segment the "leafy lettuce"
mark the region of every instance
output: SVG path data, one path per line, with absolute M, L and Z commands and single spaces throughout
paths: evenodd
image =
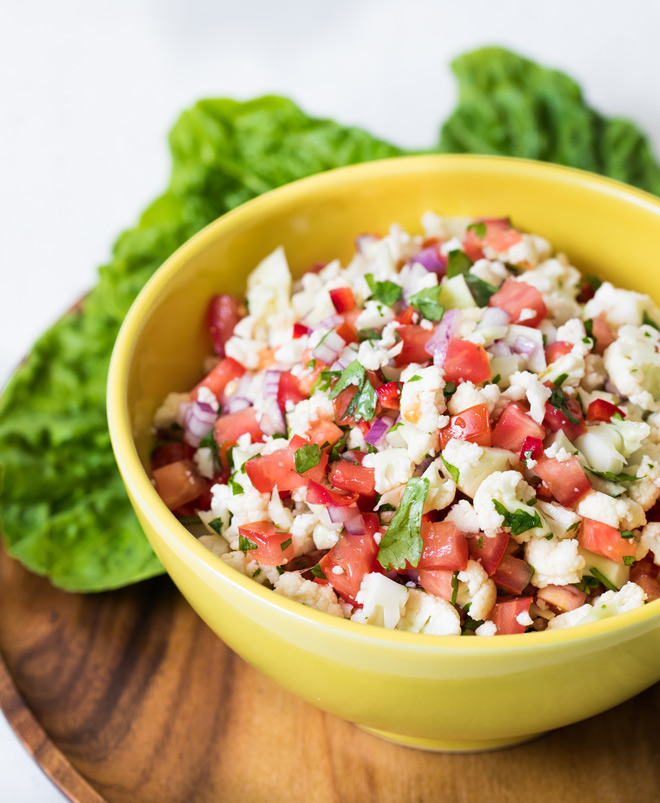
M 48 576 L 57 587 L 74 591 L 98 591 L 122 586 L 163 572 L 128 503 L 112 454 L 105 415 L 105 384 L 110 355 L 120 324 L 137 293 L 159 265 L 191 235 L 223 213 L 264 192 L 294 180 L 335 167 L 403 154 L 403 150 L 359 129 L 308 116 L 286 98 L 266 97 L 243 103 L 227 100 L 204 100 L 183 113 L 171 132 L 172 172 L 169 188 L 144 212 L 136 226 L 118 237 L 110 263 L 100 268 L 98 284 L 87 297 L 41 337 L 5 389 L 0 404 L 1 527 L 9 552 L 33 571 Z M 604 173 L 660 194 L 660 169 L 645 138 L 631 122 L 604 118 L 585 104 L 579 88 L 570 78 L 496 47 L 463 55 L 452 64 L 459 83 L 459 105 L 443 127 L 438 146 L 429 151 L 493 153 L 548 160 Z

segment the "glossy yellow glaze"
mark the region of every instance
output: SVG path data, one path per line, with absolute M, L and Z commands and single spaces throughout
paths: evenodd
M 494 749 L 598 713 L 629 698 L 660 679 L 660 601 L 612 619 L 574 629 L 492 638 L 424 636 L 369 627 L 330 617 L 282 597 L 235 572 L 199 544 L 161 503 L 142 465 L 153 442 L 150 427 L 154 411 L 167 392 L 188 390 L 200 377 L 200 367 L 209 347 L 203 318 L 209 297 L 217 292 L 242 293 L 248 272 L 278 245 L 283 245 L 297 275 L 316 262 L 351 257 L 354 237 L 363 232 L 385 233 L 392 221 L 419 232 L 419 218 L 428 208 L 445 215 L 511 216 L 519 228 L 543 234 L 582 270 L 601 273 L 621 286 L 642 290 L 659 298 L 660 201 L 621 184 L 578 171 L 529 161 L 473 156 L 432 156 L 403 158 L 342 169 L 295 183 L 254 200 L 210 225 L 173 255 L 148 283 L 133 306 L 117 340 L 109 377 L 108 408 L 113 447 L 133 505 L 149 538 L 170 575 L 202 618 L 239 655 L 294 693 L 320 707 L 401 743 L 425 749 Z

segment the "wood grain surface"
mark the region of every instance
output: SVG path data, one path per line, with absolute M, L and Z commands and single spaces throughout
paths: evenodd
M 514 749 L 488 753 L 459 755 L 422 753 L 386 743 L 293 697 L 237 658 L 196 616 L 168 578 L 160 578 L 117 592 L 85 596 L 56 591 L 48 582 L 25 571 L 2 551 L 0 555 L 0 692 L 0 703 L 14 729 L 44 770 L 74 802 L 86 803 L 162 803 L 192 801 L 343 803 L 347 801 L 470 803 L 568 802 L 635 803 L 660 800 L 660 685 L 611 711 Z

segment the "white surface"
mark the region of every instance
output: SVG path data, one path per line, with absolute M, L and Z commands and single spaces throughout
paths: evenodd
M 359 125 L 403 146 L 428 147 L 437 137 L 438 126 L 454 106 L 455 90 L 448 63 L 452 56 L 485 44 L 502 44 L 570 73 L 581 83 L 590 102 L 602 112 L 632 117 L 649 133 L 660 153 L 660 104 L 655 101 L 660 70 L 660 4 L 634 0 L 625 3 L 565 0 L 542 4 L 516 0 L 448 2 L 373 0 L 222 2 L 211 0 L 58 0 L 3 3 L 0 19 L 0 216 L 0 381 L 10 372 L 38 334 L 93 283 L 96 266 L 107 259 L 112 240 L 165 185 L 169 166 L 165 134 L 183 108 L 204 96 L 250 97 L 271 91 L 291 96 L 309 113 Z M 4 723 L 0 721 L 0 801 L 49 803 L 63 799 L 32 763 Z

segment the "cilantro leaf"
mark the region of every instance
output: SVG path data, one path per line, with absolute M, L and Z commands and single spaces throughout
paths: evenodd
M 347 444 L 346 438 L 341 438 L 332 448 L 329 458 L 330 461 L 334 461 L 340 459 L 341 455 Z
M 591 590 L 595 588 L 600 584 L 598 579 L 596 577 L 589 575 L 584 575 L 579 583 L 575 584 L 576 588 L 588 594 Z
M 423 548 L 421 533 L 421 523 L 424 505 L 429 488 L 429 480 L 422 478 L 411 478 L 407 482 L 401 501 L 391 522 L 380 543 L 378 554 L 378 561 L 384 568 L 403 569 L 407 561 L 413 566 L 417 566 L 421 556 Z
M 446 383 L 443 389 L 444 398 L 448 398 L 455 393 L 457 386 L 456 382 L 452 381 Z
M 341 374 L 337 382 L 329 395 L 329 399 L 334 399 L 344 390 L 351 385 L 355 385 L 359 391 L 361 390 L 366 378 L 365 368 L 356 360 L 353 360 Z
M 643 317 L 643 324 L 650 326 L 656 330 L 660 330 L 660 325 L 653 321 L 645 310 Z
M 239 535 L 239 551 L 247 552 L 248 551 L 258 549 L 258 545 L 243 535 Z
M 588 338 L 594 341 L 593 332 L 593 319 L 588 319 L 583 322 L 584 324 L 585 332 Z
M 228 480 L 228 485 L 231 487 L 233 495 L 239 495 L 244 493 L 243 487 L 231 477 Z
M 623 561 L 624 565 L 628 566 L 632 566 L 636 561 L 636 557 L 631 555 L 629 556 L 623 556 Z
M 295 451 L 294 456 L 295 468 L 297 473 L 301 474 L 318 465 L 321 459 L 321 451 L 317 443 L 312 443 L 304 445 Z
M 373 274 L 370 273 L 365 275 L 365 278 L 374 298 L 386 306 L 390 307 L 401 300 L 403 291 L 401 286 L 388 280 L 382 281 L 378 281 L 374 279 Z
M 486 235 L 487 231 L 486 223 L 480 221 L 472 223 L 467 226 L 467 231 L 473 231 L 478 238 L 483 240 Z
M 356 422 L 362 420 L 367 422 L 372 420 L 375 414 L 378 401 L 378 397 L 371 383 L 367 380 L 360 391 L 356 392 L 351 401 L 345 415 L 353 417 Z
M 491 297 L 498 292 L 498 288 L 491 284 L 468 272 L 464 276 L 464 277 L 476 304 L 480 307 L 488 306 Z
M 458 571 L 454 571 L 452 575 L 451 584 L 452 591 L 451 602 L 452 606 L 456 606 L 459 587 Z
M 205 447 L 206 448 L 211 448 L 215 462 L 219 465 L 222 465 L 219 447 L 215 439 L 213 430 L 212 430 L 203 438 L 202 438 L 199 444 L 199 448 Z
M 459 469 L 455 466 L 451 464 L 442 456 L 442 461 L 449 472 L 454 482 L 458 484 L 460 474 Z
M 327 580 L 327 577 L 324 572 L 320 566 L 320 564 L 317 564 L 311 568 L 312 575 L 320 579 Z
M 601 279 L 597 275 L 593 274 L 586 274 L 586 279 L 588 283 L 594 292 L 598 290 L 603 283 Z
M 363 329 L 358 331 L 358 340 L 360 343 L 365 341 L 378 340 L 382 339 L 382 333 L 375 329 L 372 328 L 368 329 Z
M 218 517 L 207 523 L 214 531 L 220 535 L 222 532 L 223 526 L 222 519 Z
M 285 551 L 292 543 L 292 539 L 291 537 L 281 542 L 280 546 L 281 550 L 281 551 Z
M 549 398 L 549 403 L 556 409 L 563 413 L 563 414 L 569 422 L 579 426 L 580 423 L 571 412 L 568 406 L 568 399 L 560 387 L 554 387 Z
M 426 288 L 411 296 L 408 300 L 411 306 L 422 314 L 422 316 L 428 320 L 437 322 L 441 321 L 444 314 L 444 307 L 439 304 L 439 300 L 443 288 L 439 285 L 430 288 Z
M 589 570 L 590 574 L 598 581 L 598 583 L 603 585 L 610 590 L 615 591 L 619 591 L 620 589 L 604 575 L 600 571 L 594 567 L 591 567 Z
M 539 515 L 536 510 L 533 515 L 526 511 L 519 509 L 513 512 L 509 511 L 502 503 L 495 499 L 492 499 L 495 509 L 504 519 L 504 526 L 508 527 L 515 536 L 519 535 L 531 529 L 537 528 L 543 526 Z
M 596 476 L 602 479 L 615 483 L 633 482 L 641 479 L 633 475 L 627 474 L 624 472 L 619 473 L 609 472 L 600 472 L 587 467 L 587 471 Z
M 446 275 L 448 279 L 461 274 L 466 274 L 469 269 L 474 263 L 464 251 L 457 249 L 449 252 L 447 259 L 447 270 Z

